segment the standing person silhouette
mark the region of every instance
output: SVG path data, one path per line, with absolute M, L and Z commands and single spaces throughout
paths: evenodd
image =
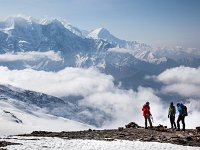
M 182 131 L 185 131 L 185 116 L 189 115 L 188 114 L 187 111 L 187 107 L 181 103 L 177 103 L 177 109 L 179 113 L 177 121 L 177 131 L 180 131 L 180 121 L 182 121 L 182 125 L 183 125 Z
M 144 104 L 142 109 L 144 118 L 145 120 L 145 129 L 147 129 L 147 119 L 148 121 L 151 129 L 153 126 L 152 127 L 151 117 L 150 119 L 151 114 L 150 109 L 149 102 L 146 102 L 146 104 Z
M 173 106 L 173 102 L 171 102 L 170 105 L 168 113 L 168 118 L 170 118 L 171 127 L 172 129 L 175 128 L 176 130 L 176 126 L 175 119 L 176 109 L 174 105 Z

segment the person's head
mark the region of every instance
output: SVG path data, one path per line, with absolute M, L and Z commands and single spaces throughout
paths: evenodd
M 180 103 L 177 103 L 177 106 L 180 106 Z
M 146 105 L 149 105 L 151 103 L 147 102 L 146 101 Z
M 170 106 L 173 106 L 173 102 L 172 103 L 171 101 Z

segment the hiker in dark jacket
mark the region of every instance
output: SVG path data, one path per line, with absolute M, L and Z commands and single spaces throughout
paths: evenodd
M 151 117 L 150 119 L 151 116 L 149 102 L 146 102 L 146 104 L 144 104 L 142 109 L 144 118 L 145 120 L 145 129 L 147 129 L 147 119 L 148 121 L 151 129 L 152 127 Z
M 176 109 L 174 105 L 173 106 L 173 102 L 171 102 L 170 105 L 168 113 L 168 118 L 170 118 L 171 127 L 172 129 L 175 128 L 176 130 L 176 126 L 175 119 Z
M 177 109 L 179 113 L 177 121 L 177 131 L 180 131 L 180 121 L 182 121 L 183 129 L 181 130 L 185 131 L 185 118 L 186 114 L 184 114 L 183 107 L 184 105 L 181 103 L 177 103 Z

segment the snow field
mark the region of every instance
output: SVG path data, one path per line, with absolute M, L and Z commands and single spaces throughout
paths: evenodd
M 194 147 L 175 145 L 167 143 L 148 142 L 132 141 L 119 140 L 115 141 L 107 141 L 87 140 L 68 140 L 59 138 L 45 137 L 39 137 L 41 138 L 35 137 L 18 137 L 14 136 L 16 137 L 11 137 L 10 139 L 6 139 L 6 141 L 20 143 L 23 145 L 13 145 L 5 147 L 9 150 L 45 150 L 49 149 L 56 150 L 103 150 L 152 150 L 200 150 L 200 148 L 198 147 Z

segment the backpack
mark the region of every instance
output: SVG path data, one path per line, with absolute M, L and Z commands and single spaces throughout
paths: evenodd
M 184 105 L 182 105 L 182 112 L 184 116 L 188 116 L 187 107 Z

